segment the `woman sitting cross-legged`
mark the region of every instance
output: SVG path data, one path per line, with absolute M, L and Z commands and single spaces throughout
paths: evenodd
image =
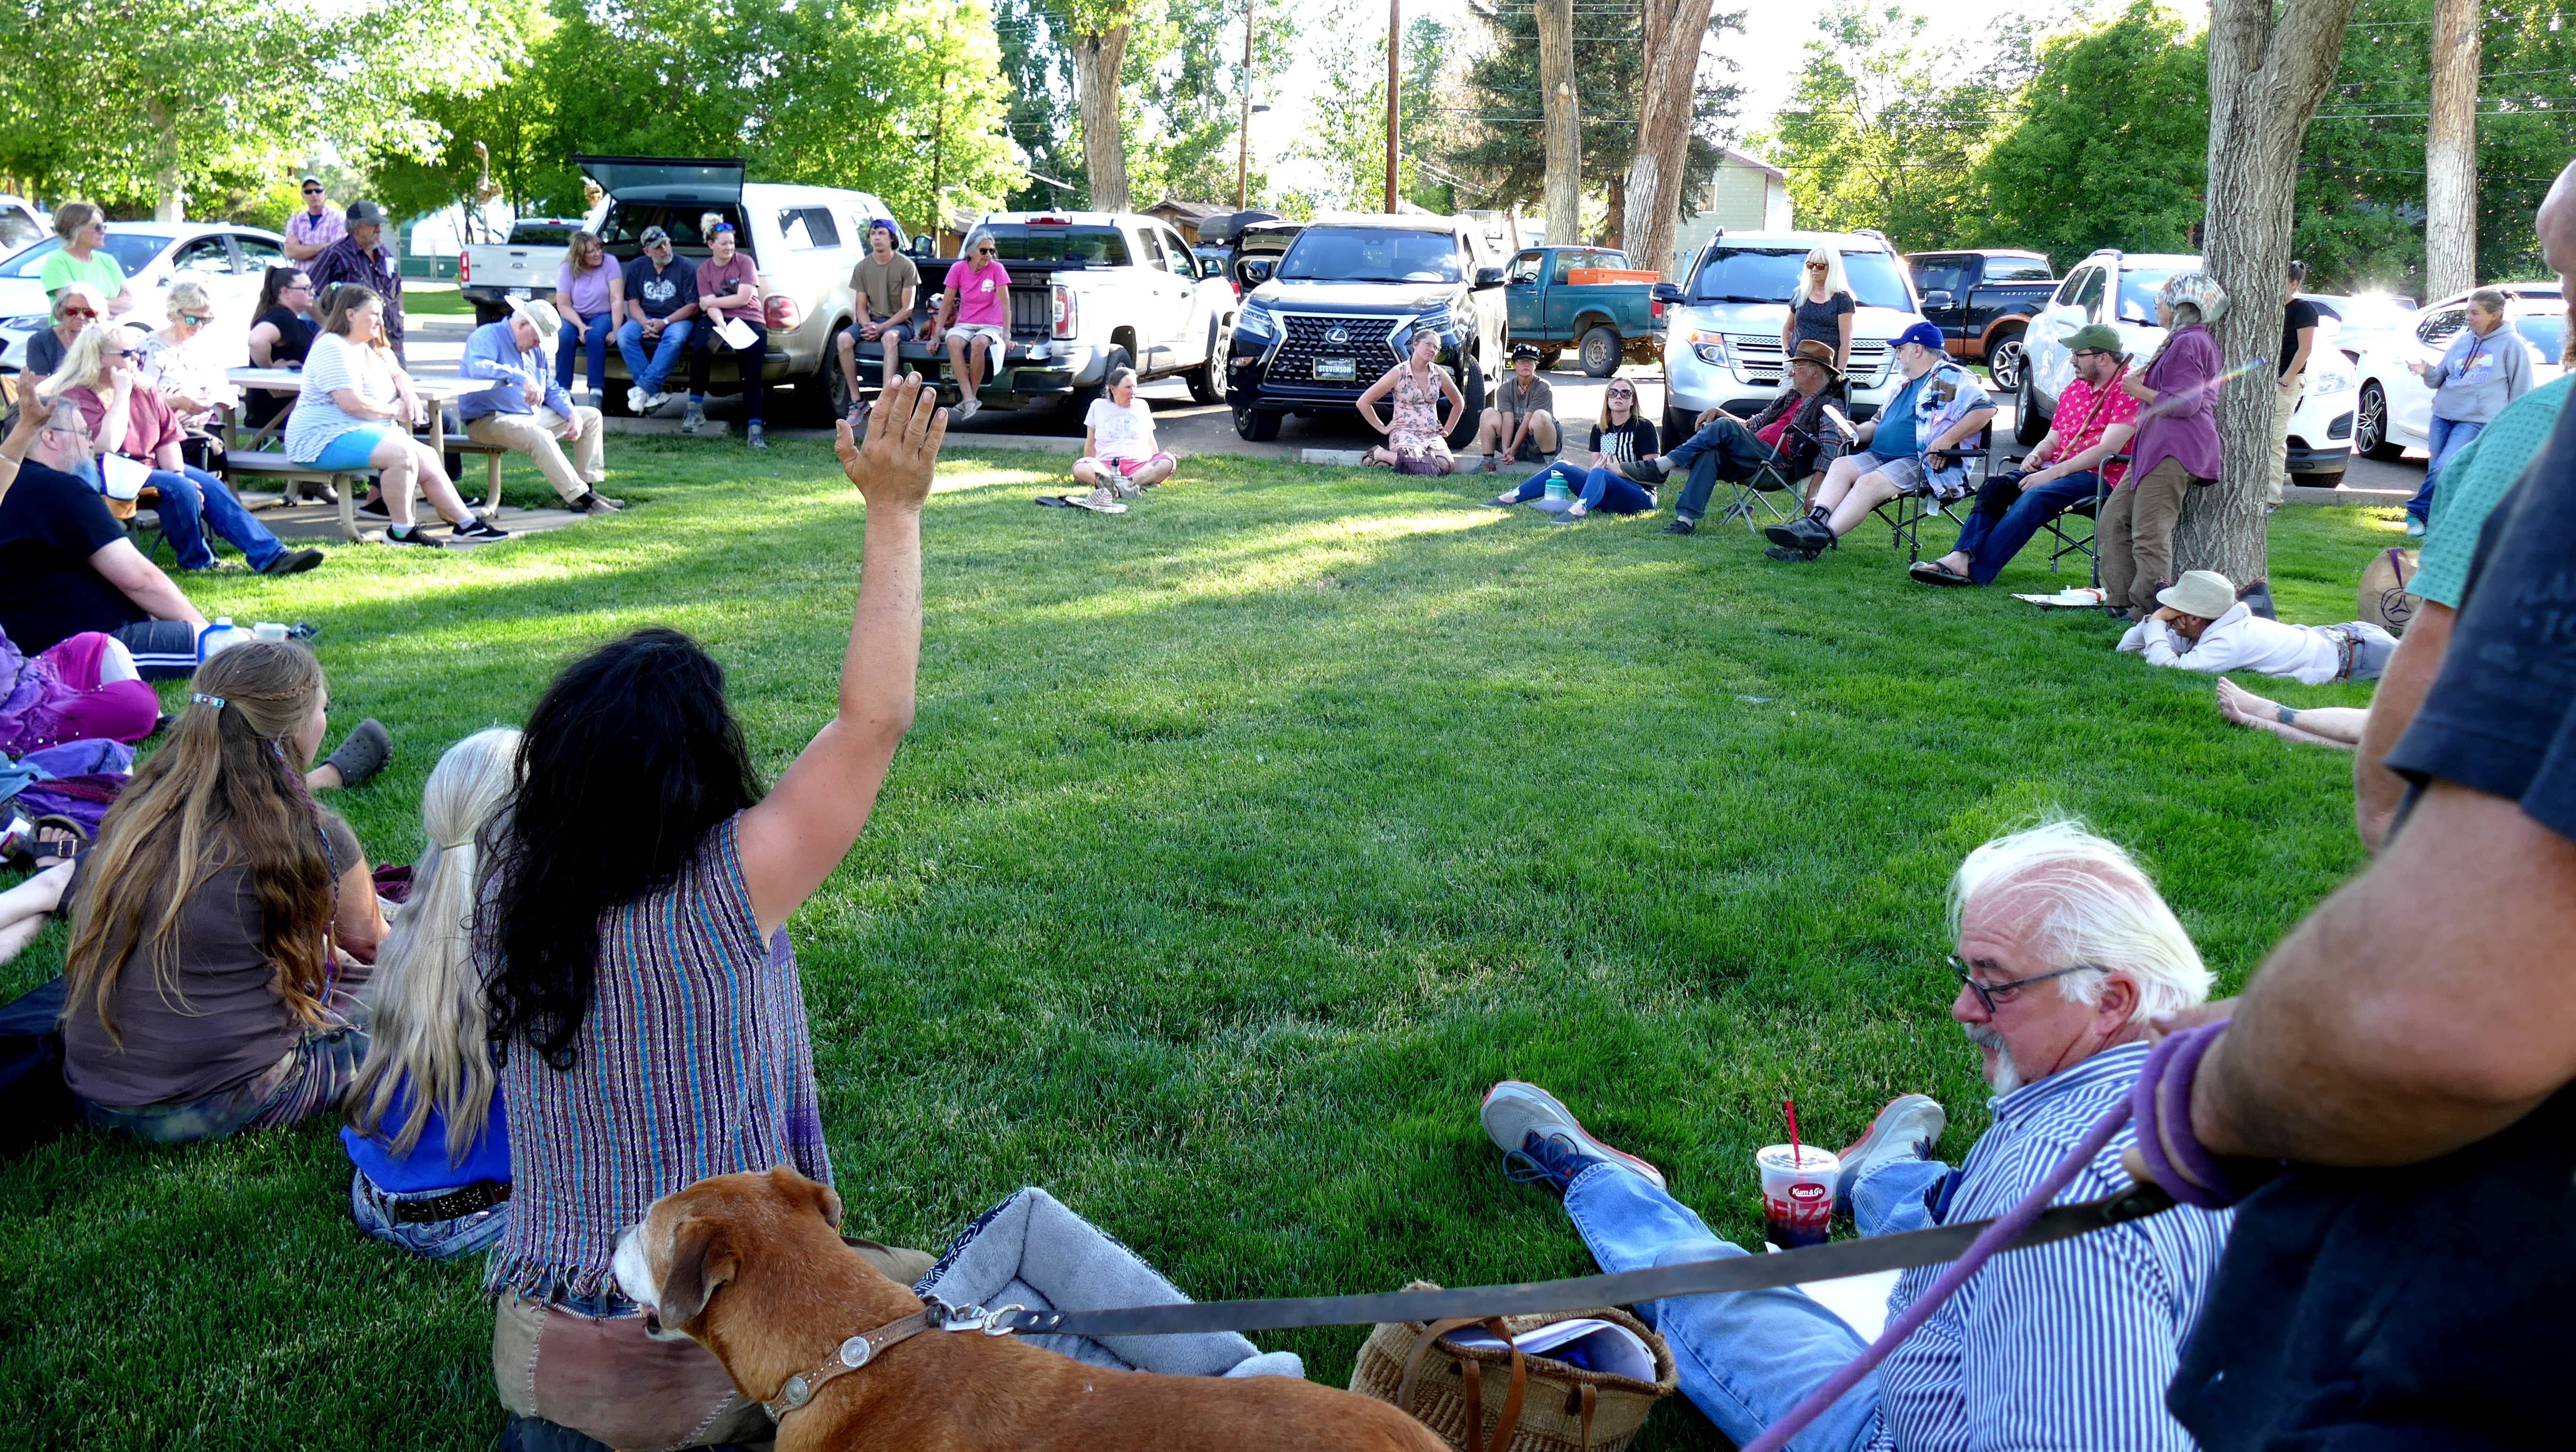
M 1564 481 L 1578 496 L 1555 517 L 1558 524 L 1578 521 L 1598 509 L 1624 515 L 1650 512 L 1658 505 L 1654 486 L 1632 478 L 1624 468 L 1658 454 L 1657 426 L 1637 415 L 1635 386 L 1629 380 L 1614 377 L 1605 391 L 1603 409 L 1588 438 L 1594 464 L 1587 470 L 1558 460 L 1514 488 L 1488 502 L 1501 509 L 1540 499 L 1552 481 Z
M 492 879 L 477 944 L 512 1158 L 511 1214 L 492 1256 L 488 1283 L 498 1294 L 494 1364 L 502 1404 L 528 1423 L 564 1425 L 616 1446 L 693 1446 L 770 1437 L 767 1414 L 738 1395 L 718 1360 L 691 1343 L 654 1339 L 612 1278 L 616 1240 L 656 1199 L 709 1176 L 786 1165 L 830 1183 L 801 982 L 783 924 L 840 863 L 866 824 L 895 749 L 913 721 L 921 626 L 920 512 L 947 424 L 934 393 L 906 375 L 877 399 L 863 451 L 839 424 L 839 462 L 867 501 L 856 613 L 839 683 L 837 710 L 764 796 L 716 662 L 691 638 L 652 628 L 602 646 L 563 669 L 530 712 L 507 812 L 489 835 Z M 514 1427 L 504 1445 L 553 1433 Z
M 302 774 L 327 727 L 327 688 L 319 663 L 300 643 L 253 641 L 219 651 L 197 670 L 193 695 L 161 750 L 144 762 L 108 813 L 72 884 L 73 934 L 66 956 L 65 1079 L 91 1124 L 163 1143 L 224 1138 L 244 1128 L 290 1124 L 339 1103 L 365 1054 L 367 1010 L 356 994 L 386 928 L 373 891 L 370 866 L 346 823 L 311 800 Z
M 1150 406 L 1136 397 L 1137 374 L 1133 368 L 1122 367 L 1110 374 L 1105 395 L 1091 403 L 1085 417 L 1085 452 L 1070 471 L 1077 482 L 1094 486 L 1086 497 L 1066 496 L 1066 502 L 1101 512 L 1123 512 L 1123 501 L 1168 479 L 1176 469 L 1175 457 L 1160 449 Z
M 426 495 L 457 539 L 507 538 L 508 532 L 473 517 L 445 473 L 439 453 L 413 437 L 409 426 L 428 417 L 386 338 L 382 297 L 363 285 L 343 283 L 333 289 L 323 312 L 322 329 L 308 352 L 298 399 L 285 429 L 285 452 L 300 467 L 337 473 L 379 470 L 383 507 L 392 522 L 384 535 L 388 543 L 444 547 L 413 523 L 414 490 Z
M 319 549 L 290 550 L 236 498 L 219 477 L 186 464 L 182 456 L 183 429 L 158 390 L 136 368 L 138 350 L 129 344 L 123 327 L 103 326 L 87 329 L 76 338 L 46 387 L 78 408 L 98 451 L 138 463 L 148 472 L 144 482 L 158 493 L 157 518 L 182 570 L 211 570 L 218 564 L 206 537 L 208 531 L 241 549 L 250 566 L 266 574 L 289 574 L 311 569 L 324 559 Z
M 379 952 L 369 990 L 374 1006 L 368 1052 L 347 1097 L 350 1122 L 339 1131 L 353 1167 L 349 1201 L 357 1223 L 373 1238 L 436 1259 L 483 1249 L 499 1236 L 507 1221 L 511 1176 L 506 1119 L 496 1085 L 480 981 L 474 969 L 472 923 L 480 878 L 478 841 L 512 791 L 520 731 L 494 727 L 469 736 L 442 755 L 423 791 L 422 818 L 429 844 L 415 865 L 410 896 Z

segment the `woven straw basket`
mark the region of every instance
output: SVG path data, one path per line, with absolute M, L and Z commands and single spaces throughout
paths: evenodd
M 1636 1435 L 1656 1402 L 1676 1389 L 1675 1363 L 1663 1338 L 1627 1312 L 1607 1307 L 1584 1311 L 1544 1313 L 1471 1321 L 1384 1323 L 1376 1327 L 1360 1352 L 1349 1389 L 1407 1410 L 1451 1446 L 1465 1452 L 1621 1452 Z M 1505 1339 L 1543 1326 L 1579 1317 L 1610 1321 L 1638 1335 L 1654 1355 L 1655 1383 L 1585 1370 L 1545 1356 L 1527 1356 L 1507 1348 L 1470 1348 L 1436 1341 L 1451 1329 L 1477 1324 Z M 1481 1413 L 1471 1422 L 1467 1412 L 1472 1401 Z M 1405 1289 L 1439 1289 L 1417 1281 Z

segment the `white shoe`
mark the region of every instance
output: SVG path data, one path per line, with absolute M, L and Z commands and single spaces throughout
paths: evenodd
M 1569 1109 L 1543 1089 L 1523 1081 L 1505 1080 L 1494 1085 L 1480 1106 L 1480 1122 L 1491 1140 L 1508 1155 L 1523 1152 L 1529 1134 L 1568 1139 L 1580 1153 L 1613 1162 L 1638 1174 L 1662 1190 L 1667 1183 L 1657 1167 L 1635 1155 L 1617 1149 L 1587 1132 Z
M 1903 1159 L 1927 1160 L 1946 1126 L 1946 1113 L 1938 1102 L 1919 1092 L 1899 1096 L 1884 1106 L 1861 1137 L 1839 1153 L 1840 1170 L 1836 1181 L 1835 1212 L 1849 1215 L 1851 1191 L 1862 1174 L 1881 1165 Z
M 630 413 L 639 415 L 648 411 L 647 397 L 640 388 L 630 387 L 625 396 L 625 404 Z
M 1064 500 L 1072 506 L 1101 513 L 1120 514 L 1127 512 L 1128 506 L 1114 498 L 1107 486 L 1102 486 L 1081 497 L 1066 495 Z
M 644 412 L 657 412 L 669 403 L 673 395 L 665 391 L 656 391 L 645 396 L 643 406 Z

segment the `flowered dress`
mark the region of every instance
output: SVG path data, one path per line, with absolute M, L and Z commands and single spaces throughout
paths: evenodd
M 1436 366 L 1427 378 L 1417 376 L 1408 362 L 1399 366 L 1398 380 L 1392 394 L 1393 416 L 1387 446 L 1401 458 L 1435 459 L 1445 467 L 1454 461 L 1438 420 L 1443 393 Z

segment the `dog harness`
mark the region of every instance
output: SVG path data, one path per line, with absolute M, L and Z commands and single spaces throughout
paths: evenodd
M 989 1311 L 978 1305 L 954 1307 L 933 1296 L 919 1311 L 848 1338 L 840 1344 L 833 1356 L 814 1368 L 788 1378 L 774 1397 L 763 1402 L 774 1421 L 782 1423 L 789 1414 L 809 1406 L 820 1388 L 834 1379 L 867 1366 L 891 1347 L 922 1332 L 935 1329 L 959 1333 L 979 1331 L 988 1336 L 1010 1335 L 1015 1329 L 1009 1318 L 1027 1309 L 1017 1303 Z

